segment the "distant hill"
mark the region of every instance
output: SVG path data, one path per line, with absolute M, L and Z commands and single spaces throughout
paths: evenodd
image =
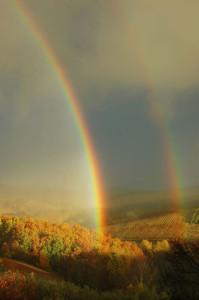
M 122 207 L 126 207 L 130 206 L 136 209 L 142 208 L 144 209 L 148 209 L 148 207 L 156 209 L 163 208 L 172 208 L 172 201 L 173 201 L 171 197 L 172 191 L 166 190 L 135 190 L 127 188 L 113 188 L 107 191 L 107 200 L 108 198 L 107 207 L 113 207 L 116 209 Z M 187 207 L 199 206 L 199 187 L 195 186 L 193 187 L 185 188 L 180 190 L 180 193 L 182 196 L 183 205 Z
M 108 225 L 122 223 L 126 223 L 141 218 L 145 218 L 149 215 L 157 214 L 157 212 L 173 212 L 174 210 L 173 202 L 171 192 L 166 190 L 156 191 L 134 190 L 126 188 L 116 188 L 112 189 L 107 192 L 107 205 Z M 191 187 L 189 188 L 181 189 L 181 194 L 183 198 L 179 204 L 179 208 L 183 207 L 183 209 L 188 210 L 194 208 L 199 207 L 199 187 Z
M 23 216 L 42 219 L 46 219 L 50 221 L 61 222 L 68 222 L 72 224 L 77 223 L 92 228 L 93 226 L 93 212 L 89 205 L 85 200 L 88 194 L 84 191 L 73 191 L 55 188 L 25 188 L 12 186 L 8 186 L 0 184 L 0 214 L 5 215 L 24 217 Z
M 25 216 L 34 218 L 47 219 L 50 221 L 61 222 L 67 222 L 71 224 L 78 223 L 91 229 L 95 227 L 95 223 L 93 209 L 89 207 L 85 200 L 87 196 L 86 192 L 76 191 L 71 191 L 62 189 L 48 188 L 39 189 L 31 188 L 23 188 L 11 186 L 8 186 L 0 184 L 0 214 L 15 216 L 16 215 L 20 217 Z M 113 188 L 105 191 L 106 197 L 106 206 L 105 208 L 107 216 L 107 225 L 125 224 L 131 222 L 156 215 L 159 213 L 173 213 L 171 194 L 169 191 L 155 191 L 135 190 L 128 188 Z M 195 207 L 199 207 L 199 187 L 191 187 L 181 191 L 184 197 L 183 200 L 183 204 L 186 209 L 190 209 Z

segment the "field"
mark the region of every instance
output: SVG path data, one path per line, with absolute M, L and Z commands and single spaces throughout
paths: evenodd
M 184 234 L 184 236 L 186 239 L 197 240 L 199 239 L 199 224 L 192 224 L 186 223 Z
M 121 240 L 136 241 L 140 241 L 144 239 L 153 241 L 166 239 L 169 240 L 178 240 L 182 238 L 193 239 L 199 239 L 199 224 L 194 224 L 186 223 L 181 213 L 173 212 L 167 213 L 163 213 L 159 215 L 150 216 L 152 217 L 141 218 L 125 224 L 122 223 L 108 226 L 105 228 L 105 232 L 110 234 L 114 237 L 120 238 Z

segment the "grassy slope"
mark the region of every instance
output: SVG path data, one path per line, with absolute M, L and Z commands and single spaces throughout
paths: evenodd
M 26 263 L 20 262 L 12 259 L 4 258 L 0 258 L 0 266 L 3 266 L 7 268 L 5 269 L 9 269 L 13 271 L 17 271 L 29 274 L 29 273 L 33 273 L 37 276 L 41 278 L 54 280 L 59 281 L 63 280 L 59 277 L 51 273 L 41 269 L 33 266 Z

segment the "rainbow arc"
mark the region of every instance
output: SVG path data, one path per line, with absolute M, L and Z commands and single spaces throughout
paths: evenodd
M 29 28 L 33 36 L 37 42 L 40 46 L 60 84 L 60 86 L 64 92 L 65 98 L 70 108 L 77 126 L 79 133 L 85 152 L 87 159 L 90 174 L 91 178 L 91 182 L 93 190 L 93 196 L 95 205 L 96 223 L 97 232 L 100 234 L 102 233 L 102 228 L 105 224 L 105 211 L 104 207 L 105 203 L 104 194 L 101 176 L 97 158 L 96 154 L 91 138 L 87 125 L 75 94 L 74 88 L 71 84 L 66 72 L 53 49 L 39 26 L 29 11 L 20 0 L 11 0 L 15 6 L 18 12 L 26 24 Z

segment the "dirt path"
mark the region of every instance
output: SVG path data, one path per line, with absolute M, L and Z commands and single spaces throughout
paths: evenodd
M 2 265 L 6 267 L 8 269 L 21 272 L 28 274 L 33 273 L 37 276 L 41 278 L 49 279 L 58 281 L 62 281 L 63 280 L 59 277 L 51 273 L 33 266 L 28 264 L 11 259 L 5 258 L 0 258 L 0 266 Z

